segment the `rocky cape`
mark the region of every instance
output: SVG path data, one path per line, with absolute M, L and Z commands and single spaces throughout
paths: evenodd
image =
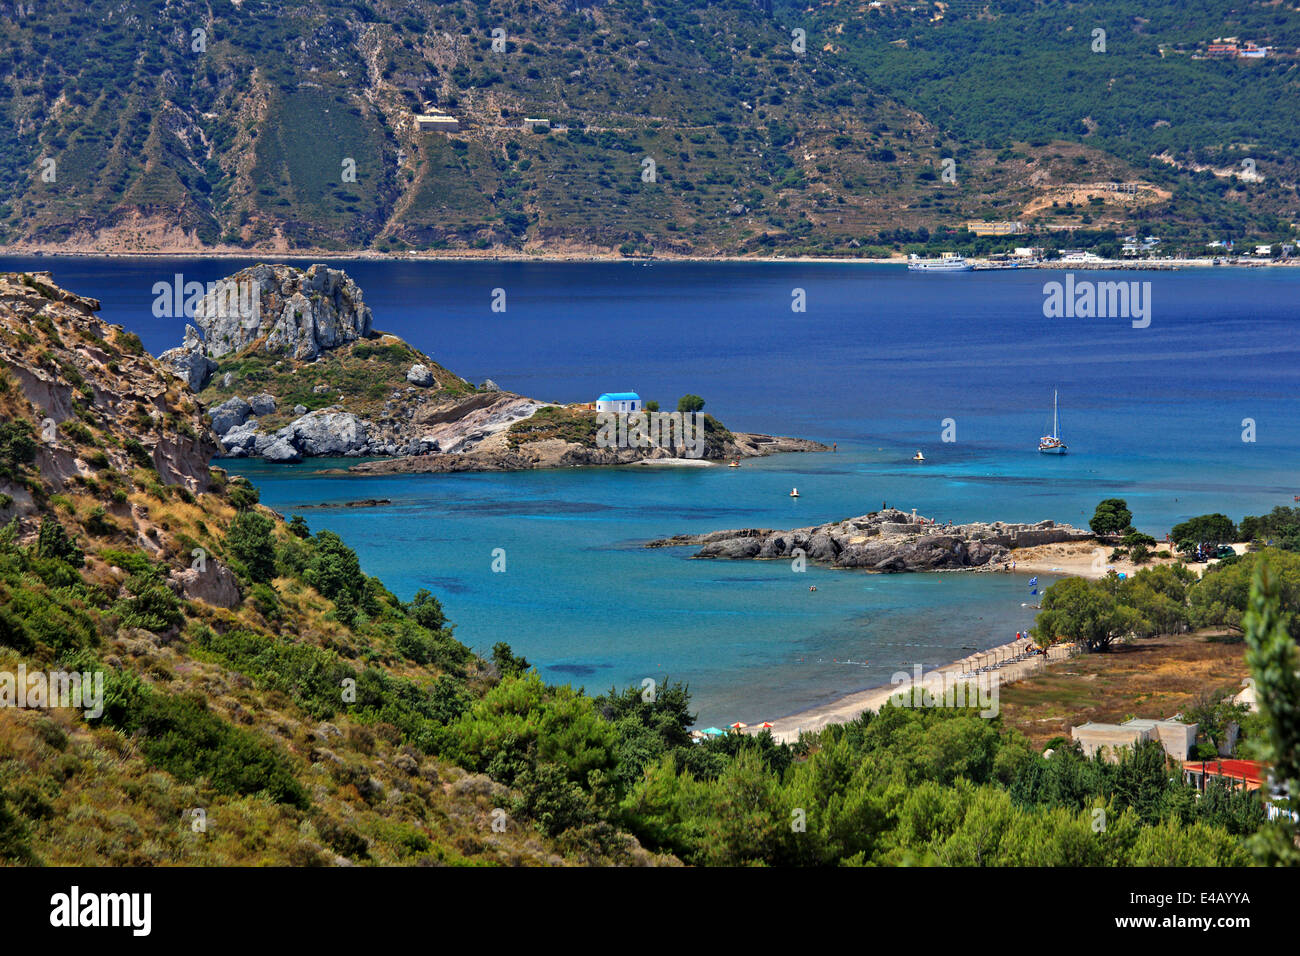
M 841 521 L 786 531 L 763 529 L 724 530 L 695 535 L 681 535 L 649 542 L 645 547 L 699 546 L 696 558 L 759 559 L 794 559 L 798 549 L 808 561 L 836 568 L 855 568 L 878 572 L 895 572 L 993 569 L 1009 561 L 1014 548 L 1092 539 L 1092 532 L 1045 520 L 1034 524 L 997 522 L 941 525 L 925 517 L 892 508 Z
M 632 465 L 640 463 L 705 462 L 762 456 L 781 453 L 828 451 L 827 446 L 811 440 L 750 433 L 731 432 L 730 439 L 700 459 L 680 459 L 667 448 L 641 449 L 594 448 L 584 444 L 553 439 L 526 443 L 512 449 L 503 441 L 486 442 L 483 448 L 463 454 L 436 454 L 359 463 L 337 471 L 341 473 L 372 474 L 444 473 L 474 471 L 512 471 L 542 468 L 614 465 Z
M 361 473 L 481 471 L 632 463 L 673 457 L 667 448 L 615 449 L 598 448 L 579 420 L 594 414 L 504 391 L 489 379 L 477 386 L 453 374 L 397 337 L 378 332 L 359 286 L 342 271 L 318 263 L 306 269 L 261 263 L 213 284 L 195 306 L 181 346 L 164 352 L 159 359 L 208 404 L 209 417 L 223 456 L 291 463 L 314 457 L 360 457 L 392 460 L 360 464 L 351 470 Z M 733 432 L 711 422 L 703 457 L 710 460 L 749 457 L 777 452 L 829 450 L 817 442 Z M 547 420 L 523 437 L 511 434 L 512 425 L 531 420 L 541 409 L 569 416 L 562 434 Z

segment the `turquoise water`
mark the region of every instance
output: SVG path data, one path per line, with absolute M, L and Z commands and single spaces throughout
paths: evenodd
M 359 551 L 366 569 L 405 597 L 424 586 L 440 596 L 461 640 L 486 653 L 500 639 L 527 655 L 548 680 L 584 686 L 594 692 L 666 676 L 689 683 L 705 725 L 769 719 L 884 682 L 898 669 L 943 664 L 974 650 L 1005 642 L 1033 621 L 1026 575 L 875 575 L 815 568 L 795 574 L 789 562 L 690 561 L 691 548 L 645 550 L 644 541 L 689 529 L 804 525 L 877 508 L 890 482 L 852 465 L 847 455 L 786 456 L 746 463 L 742 468 L 549 470 L 509 474 L 434 475 L 352 478 L 317 474 L 340 460 L 284 468 L 249 462 L 228 463 L 259 485 L 264 503 L 288 514 L 299 507 L 364 496 L 392 499 L 391 506 L 300 510 L 312 527 L 334 529 Z M 505 573 L 492 572 L 493 550 L 505 549 Z M 818 500 L 818 486 L 838 490 L 829 501 Z M 799 484 L 801 499 L 788 498 L 790 485 Z
M 1032 620 L 1025 575 L 867 575 L 811 568 L 800 576 L 783 563 L 690 562 L 688 549 L 644 551 L 642 541 L 675 533 L 748 526 L 787 528 L 858 515 L 888 503 L 943 520 L 1058 520 L 1084 524 L 1101 497 L 1126 497 L 1139 527 L 1161 538 L 1175 522 L 1206 511 L 1256 515 L 1299 494 L 1300 269 L 1077 274 L 1079 278 L 1151 282 L 1152 325 L 1136 330 L 1124 319 L 1044 319 L 1042 286 L 1061 274 L 1033 271 L 917 277 L 896 266 L 785 263 L 451 263 L 339 261 L 364 288 L 378 328 L 400 334 L 458 373 L 551 401 L 590 400 L 602 391 L 631 389 L 669 405 L 685 391 L 705 396 L 709 410 L 731 427 L 838 441 L 838 454 L 779 456 L 732 469 L 597 469 L 498 474 L 349 478 L 315 474 L 334 462 L 287 466 L 229 463 L 259 484 L 265 502 L 280 510 L 360 498 L 391 498 L 382 509 L 305 509 L 311 527 L 337 530 L 357 549 L 364 567 L 404 597 L 425 586 L 441 597 L 462 641 L 483 651 L 506 639 L 548 677 L 595 690 L 667 676 L 689 682 L 704 724 L 769 719 L 883 682 L 897 670 L 944 663 L 971 649 L 1004 642 Z M 180 342 L 184 322 L 150 315 L 155 281 L 219 279 L 247 263 L 211 260 L 40 259 L 0 261 L 0 268 L 50 269 L 64 286 L 103 300 L 105 318 L 138 331 L 154 353 Z M 1059 389 L 1068 457 L 1041 456 L 1034 450 L 1050 419 L 1052 390 Z M 490 312 L 492 289 L 507 290 L 507 313 Z M 808 312 L 790 312 L 792 289 L 806 290 Z M 491 573 L 494 548 L 505 548 L 507 572 Z M 956 421 L 956 443 L 939 440 L 946 418 Z M 1257 442 L 1241 441 L 1244 418 L 1255 421 Z M 929 460 L 921 467 L 907 460 L 919 446 Z

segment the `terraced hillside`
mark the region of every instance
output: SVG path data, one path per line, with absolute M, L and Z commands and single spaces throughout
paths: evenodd
M 1277 242 L 1299 218 L 1296 70 L 1300 17 L 1273 2 L 1084 2 L 887 0 L 802 6 L 782 0 L 556 2 L 391 0 L 220 0 L 125 0 L 112 4 L 51 1 L 0 8 L 0 240 L 11 249 L 336 251 L 343 250 L 737 255 L 766 252 L 864 256 L 945 243 L 978 251 L 1007 241 L 975 240 L 963 227 L 970 219 L 1023 220 L 1048 244 L 1099 245 L 1134 230 L 1194 245 L 1216 237 Z M 1263 59 L 1209 57 L 1208 42 L 1230 36 L 1270 48 Z M 421 130 L 414 117 L 435 112 L 456 118 L 458 130 Z

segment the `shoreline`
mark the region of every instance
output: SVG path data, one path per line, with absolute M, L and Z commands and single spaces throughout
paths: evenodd
M 881 685 L 850 693 L 823 704 L 811 706 L 771 721 L 771 734 L 778 743 L 795 743 L 802 732 L 817 732 L 832 724 L 850 723 L 867 710 L 875 712 L 894 695 L 907 691 L 916 683 L 910 673 L 908 679 L 896 684 Z M 973 653 L 938 667 L 922 671 L 922 683 L 936 675 L 960 675 L 992 662 L 1007 661 L 999 669 L 989 672 L 997 678 L 998 686 L 1014 683 L 1041 672 L 1047 664 L 1066 659 L 1074 653 L 1073 645 L 1054 645 L 1046 655 L 1036 655 L 1020 660 L 1013 660 L 1026 647 L 1027 639 L 1023 638 Z M 762 729 L 751 725 L 745 732 L 752 734 L 760 733 Z
M 0 248 L 0 257 L 27 258 L 155 259 L 240 260 L 263 262 L 315 261 L 434 262 L 630 263 L 648 265 L 654 263 L 738 263 L 849 264 L 875 266 L 907 265 L 908 255 L 901 253 L 888 257 L 818 256 L 681 255 L 666 254 L 640 257 L 628 257 L 616 252 L 607 253 L 525 252 L 476 254 L 471 250 L 382 253 L 371 250 L 337 251 L 238 250 L 148 250 L 131 252 L 34 248 L 22 249 Z M 980 265 L 971 272 L 996 272 L 1032 269 L 1058 271 L 1173 271 L 1191 268 L 1233 268 L 1244 269 L 1300 267 L 1300 259 L 1230 261 L 1209 257 L 1153 260 L 1041 261 L 1009 265 Z M 972 258 L 971 262 L 985 263 L 986 259 Z

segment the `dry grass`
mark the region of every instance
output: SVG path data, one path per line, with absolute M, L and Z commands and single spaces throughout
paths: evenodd
M 1110 653 L 1077 656 L 1050 668 L 1046 673 L 1000 689 L 1000 711 L 1007 726 L 1017 728 L 1040 746 L 1057 736 L 1069 736 L 1071 728 L 1091 721 L 1121 722 L 1129 717 L 1168 718 L 1191 704 L 1201 692 L 1217 689 L 1237 691 L 1248 672 L 1244 658 L 1244 644 L 1211 641 L 1206 633 L 1157 637 L 1115 647 Z

